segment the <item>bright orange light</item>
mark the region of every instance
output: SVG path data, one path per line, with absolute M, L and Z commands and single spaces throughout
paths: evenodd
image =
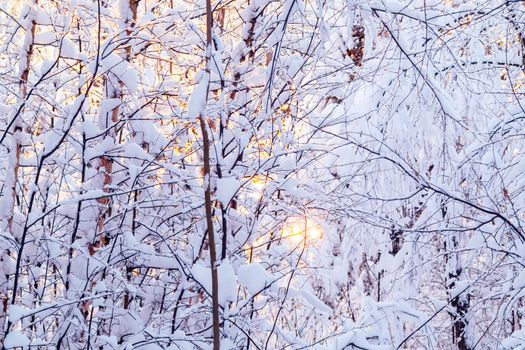
M 156 189 L 161 189 L 162 185 L 162 184 L 164 181 L 164 177 L 167 173 L 166 169 L 164 168 L 160 168 L 157 170 L 156 177 L 156 184 L 154 185 Z
M 270 139 L 261 139 L 257 142 L 258 144 L 259 152 L 259 156 L 261 159 L 265 159 L 270 157 L 270 155 L 269 150 L 272 143 L 272 140 Z
M 271 178 L 267 175 L 255 175 L 251 178 L 250 182 L 253 187 L 254 191 L 249 194 L 252 198 L 258 199 L 262 197 L 265 188 L 268 184 L 269 180 L 271 180 Z
M 284 104 L 279 107 L 279 108 L 283 113 L 287 113 L 290 112 L 290 105 L 288 104 Z
M 176 155 L 182 155 L 183 153 L 187 156 L 189 156 L 193 150 L 192 145 L 193 145 L 192 141 L 188 139 L 189 140 L 186 140 L 184 147 L 183 147 L 179 145 L 174 147 L 174 151 Z
M 313 220 L 308 218 L 301 217 L 295 217 L 287 220 L 286 224 L 282 227 L 282 237 L 289 240 L 293 244 L 298 244 L 302 242 L 312 242 L 320 240 L 323 236 L 323 231 L 320 225 Z
M 267 184 L 268 182 L 268 176 L 264 176 L 256 175 L 252 177 L 251 182 L 252 184 L 257 190 L 262 191 Z

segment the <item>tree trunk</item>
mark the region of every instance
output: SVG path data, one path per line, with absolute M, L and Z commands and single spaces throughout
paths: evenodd
M 210 151 L 209 140 L 205 117 L 201 112 L 199 119 L 203 140 L 204 183 L 205 201 L 205 206 L 209 251 L 211 268 L 212 288 L 212 307 L 213 329 L 213 350 L 220 350 L 220 323 L 219 319 L 218 282 L 218 277 L 216 261 L 216 247 L 212 216 L 212 208 L 210 182 L 211 173 L 210 160 Z M 212 37 L 212 28 L 213 24 L 211 0 L 206 0 L 206 38 L 207 42 L 206 63 L 206 74 L 210 75 L 210 69 L 211 53 L 213 48 Z M 208 97 L 209 85 L 209 78 L 206 93 L 206 101 Z

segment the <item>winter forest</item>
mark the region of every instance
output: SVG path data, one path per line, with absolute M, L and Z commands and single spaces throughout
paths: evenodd
M 525 349 L 525 2 L 513 0 L 0 0 L 0 348 L 6 349 L 179 350 L 358 349 L 373 350 L 418 349 Z

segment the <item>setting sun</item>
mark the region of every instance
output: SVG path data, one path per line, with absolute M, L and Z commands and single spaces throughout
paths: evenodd
M 289 219 L 288 219 L 282 229 L 282 237 L 287 239 L 294 244 L 298 244 L 304 241 L 309 241 L 309 242 L 321 240 L 323 233 L 321 226 L 316 222 L 313 219 L 301 217 L 294 217 Z

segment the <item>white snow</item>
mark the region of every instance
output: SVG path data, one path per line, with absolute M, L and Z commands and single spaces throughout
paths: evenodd
M 199 75 L 198 82 L 193 91 L 189 100 L 188 105 L 188 116 L 191 118 L 196 118 L 200 116 L 204 116 L 206 112 L 206 103 L 207 93 L 209 81 L 209 74 L 202 70 Z
M 217 184 L 216 197 L 222 204 L 226 208 L 233 197 L 240 187 L 240 181 L 235 178 L 231 177 L 226 177 L 228 178 L 223 178 L 217 179 Z
M 225 307 L 227 302 L 231 301 L 235 301 L 237 289 L 237 277 L 229 261 L 224 259 L 217 268 L 219 284 L 219 304 Z M 212 290 L 211 269 L 200 264 L 195 264 L 192 268 L 192 275 L 205 289 L 211 296 Z
M 31 342 L 30 341 L 22 332 L 16 331 L 12 331 L 7 334 L 7 335 L 4 341 L 4 346 L 8 349 L 19 347 L 25 348 L 29 346 Z
M 263 290 L 267 286 L 268 286 L 273 282 L 274 278 L 260 263 L 251 263 L 249 264 L 241 265 L 237 271 L 238 278 L 240 283 L 245 286 L 252 295 L 257 293 Z

